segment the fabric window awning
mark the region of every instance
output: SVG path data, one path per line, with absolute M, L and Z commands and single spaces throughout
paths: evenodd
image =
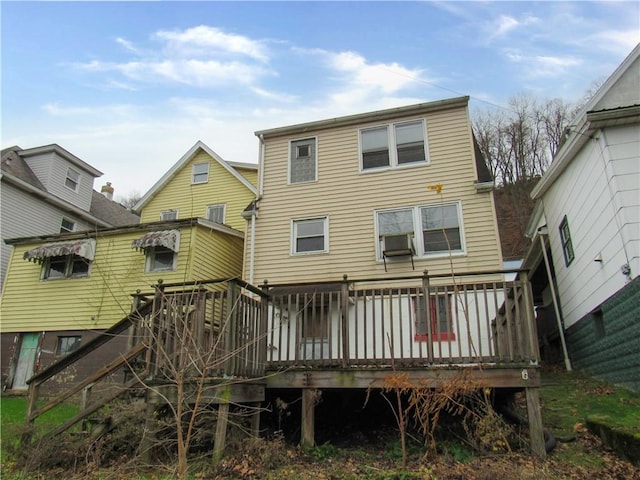
M 161 246 L 169 249 L 177 253 L 179 249 L 180 234 L 179 230 L 174 229 L 172 230 L 156 231 L 150 232 L 137 239 L 132 242 L 132 248 L 144 250 L 153 247 Z
M 90 261 L 94 260 L 96 240 L 92 239 L 85 239 L 65 241 L 45 244 L 30 250 L 24 253 L 23 259 L 40 263 L 49 257 L 72 255 L 77 255 Z

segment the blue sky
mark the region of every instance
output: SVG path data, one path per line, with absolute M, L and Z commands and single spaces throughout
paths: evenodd
M 89 2 L 1 2 L 2 54 L 2 148 L 17 144 L 24 149 L 56 142 L 105 173 L 95 184 L 96 189 L 109 180 L 116 188 L 116 198 L 146 191 L 199 139 L 227 160 L 257 163 L 258 143 L 253 131 L 469 94 L 471 112 L 505 107 L 509 97 L 525 92 L 541 98 L 559 97 L 572 102 L 582 97 L 593 84 L 609 75 L 640 40 L 640 2 L 629 2 Z

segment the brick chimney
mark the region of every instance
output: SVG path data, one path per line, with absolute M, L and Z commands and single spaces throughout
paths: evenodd
M 104 196 L 110 200 L 113 200 L 113 197 L 114 189 L 109 181 L 105 185 L 101 187 L 101 192 Z

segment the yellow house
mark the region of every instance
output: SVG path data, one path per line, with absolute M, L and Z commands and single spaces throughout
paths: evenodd
M 2 371 L 4 388 L 18 390 L 26 388 L 26 381 L 37 369 L 45 367 L 119 321 L 131 311 L 133 293 L 153 291 L 151 286 L 161 280 L 166 284 L 184 283 L 218 278 L 239 277 L 242 271 L 244 229 L 243 210 L 255 197 L 256 190 L 251 180 L 255 181 L 257 168 L 249 164 L 228 164 L 203 143 L 198 141 L 154 186 L 137 204 L 143 223 L 133 226 L 6 240 L 14 247 L 1 304 Z M 97 351 L 82 362 L 78 369 L 99 367 L 103 365 L 102 355 Z M 125 348 L 126 338 L 111 343 L 109 348 Z

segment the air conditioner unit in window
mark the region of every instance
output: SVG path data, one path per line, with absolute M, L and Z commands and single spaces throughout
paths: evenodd
M 383 237 L 383 250 L 387 252 L 392 251 L 413 250 L 412 240 L 410 235 L 406 234 L 400 235 L 389 235 Z
M 410 257 L 412 266 L 412 269 L 414 269 L 413 255 L 415 254 L 415 250 L 413 246 L 412 236 L 409 234 L 403 234 L 399 235 L 389 235 L 383 236 L 383 249 L 382 253 L 385 269 L 387 272 L 387 264 L 386 259 L 393 257 Z

